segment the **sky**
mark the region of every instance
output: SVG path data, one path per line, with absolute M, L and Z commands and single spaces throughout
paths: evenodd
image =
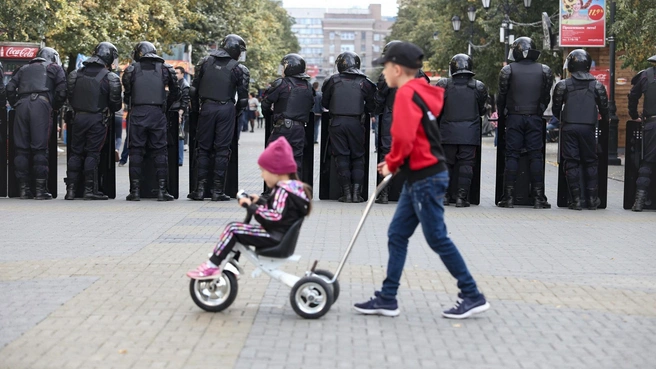
M 382 4 L 382 16 L 397 16 L 397 0 L 366 0 L 362 1 L 344 0 L 283 0 L 283 6 L 291 8 L 361 8 L 366 9 L 369 4 Z M 357 6 L 353 4 L 357 2 Z

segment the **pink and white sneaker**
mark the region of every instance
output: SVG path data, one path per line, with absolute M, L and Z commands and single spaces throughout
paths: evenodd
M 200 265 L 194 270 L 187 272 L 187 276 L 193 279 L 202 280 L 209 280 L 218 278 L 221 274 L 220 268 L 216 267 L 210 267 L 205 262 Z

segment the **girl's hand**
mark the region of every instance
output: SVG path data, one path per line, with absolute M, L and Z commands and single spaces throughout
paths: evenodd
M 239 201 L 239 206 L 243 206 L 245 204 L 250 206 L 251 204 L 252 203 L 250 198 L 240 198 Z
M 253 203 L 257 203 L 260 197 L 259 195 L 253 194 L 254 195 L 250 195 L 250 199 L 251 199 Z

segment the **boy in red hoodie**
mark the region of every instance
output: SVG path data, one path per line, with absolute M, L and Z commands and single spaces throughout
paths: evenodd
M 384 65 L 383 73 L 389 88 L 398 87 L 394 104 L 391 130 L 392 144 L 390 152 L 378 166 L 379 173 L 384 176 L 401 170 L 407 174 L 407 180 L 403 187 L 394 216 L 388 230 L 388 245 L 389 253 L 387 276 L 380 291 L 376 291 L 373 298 L 366 302 L 353 305 L 355 310 L 364 314 L 373 314 L 396 317 L 399 313 L 396 297 L 407 253 L 409 238 L 420 223 L 428 244 L 439 256 L 453 277 L 457 279 L 460 292 L 458 301 L 454 307 L 441 313 L 446 318 L 462 319 L 489 309 L 489 304 L 479 290 L 455 244 L 449 239 L 444 219 L 443 200 L 449 184 L 448 172 L 436 117 L 440 115 L 443 105 L 444 89 L 427 84 L 425 80 L 414 78 L 418 69 L 422 67 L 423 51 L 415 45 L 407 42 L 401 42 L 391 46 L 384 56 L 373 62 Z

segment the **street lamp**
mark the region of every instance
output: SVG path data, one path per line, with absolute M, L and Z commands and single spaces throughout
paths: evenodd
M 515 5 L 511 3 L 511 0 L 502 0 L 504 1 L 497 6 L 497 12 L 502 11 L 504 15 L 500 31 L 500 37 L 502 42 L 504 42 L 504 61 L 507 61 L 509 50 L 509 39 L 508 28 L 512 29 L 512 25 L 510 22 L 510 13 L 519 10 Z M 491 0 L 482 0 L 482 3 L 485 10 L 489 10 L 491 6 Z M 529 9 L 532 3 L 532 0 L 523 0 L 524 8 Z M 492 16 L 496 15 L 496 13 Z
M 433 40 L 438 40 L 439 38 L 439 32 L 437 31 L 436 30 L 433 34 Z
M 454 15 L 451 20 L 452 21 L 452 25 L 455 32 L 459 32 L 461 25 L 461 20 L 459 16 L 458 15 Z
M 472 5 L 468 8 L 467 12 L 469 21 L 473 23 L 475 21 L 476 17 L 476 8 Z

